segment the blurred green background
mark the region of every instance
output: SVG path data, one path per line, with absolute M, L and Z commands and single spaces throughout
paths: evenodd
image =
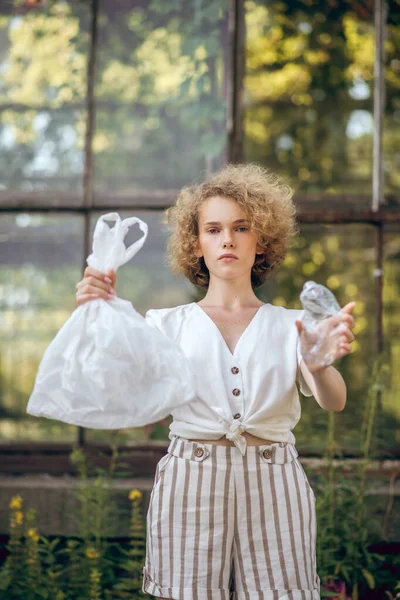
M 83 205 L 88 51 L 90 43 L 91 3 L 82 1 L 11 2 L 0 9 L 0 206 L 13 208 L 0 214 L 0 438 L 4 441 L 76 441 L 77 428 L 51 420 L 28 417 L 25 410 L 43 352 L 75 307 L 75 284 L 81 279 L 84 254 L 84 215 L 67 211 Z M 131 301 L 142 315 L 149 308 L 170 307 L 200 299 L 205 293 L 170 273 L 165 264 L 166 231 L 161 210 L 154 210 L 154 204 L 173 204 L 180 187 L 200 179 L 227 162 L 229 154 L 230 112 L 232 77 L 231 33 L 232 11 L 229 0 L 143 0 L 135 2 L 100 0 L 98 4 L 94 93 L 96 112 L 91 147 L 94 157 L 93 204 L 90 225 L 92 231 L 103 206 L 112 206 L 124 217 L 134 214 L 149 223 L 149 237 L 142 251 L 119 271 L 118 295 Z M 371 207 L 372 181 L 374 53 L 374 3 L 321 1 L 261 2 L 244 2 L 245 42 L 243 93 L 243 160 L 263 164 L 285 177 L 296 189 L 295 201 L 305 210 L 316 208 L 358 210 Z M 256 292 L 263 301 L 300 309 L 299 293 L 308 278 L 329 286 L 341 304 L 356 300 L 353 353 L 335 364 L 346 380 L 348 391 L 347 409 L 335 416 L 338 440 L 343 449 L 360 449 L 361 425 L 370 371 L 377 354 L 375 270 L 376 257 L 374 225 L 360 223 L 303 224 L 282 268 Z M 384 225 L 383 319 L 385 352 L 391 372 L 379 408 L 375 434 L 377 454 L 385 456 L 400 443 L 400 361 L 400 241 L 398 224 Z M 385 177 L 385 209 L 399 210 L 400 156 L 400 44 L 399 1 L 388 2 L 385 71 L 386 94 L 382 154 Z M 302 398 L 302 419 L 294 431 L 298 446 L 320 455 L 325 447 L 328 416 L 312 398 Z M 121 430 L 122 440 L 167 439 L 169 418 L 151 427 Z M 86 441 L 108 441 L 110 432 L 86 430 Z M 139 236 L 139 229 L 130 231 L 127 243 Z M 125 210 L 136 203 L 141 210 Z M 52 213 L 49 206 L 66 210 Z

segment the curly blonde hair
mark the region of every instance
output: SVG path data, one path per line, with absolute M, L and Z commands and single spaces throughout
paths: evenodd
M 295 216 L 296 210 L 292 199 L 293 189 L 277 175 L 260 166 L 252 164 L 230 164 L 209 177 L 205 182 L 182 188 L 174 206 L 170 207 L 166 210 L 165 220 L 171 231 L 167 247 L 167 263 L 175 274 L 183 273 L 194 285 L 207 288 L 210 280 L 210 274 L 203 257 L 199 258 L 194 254 L 199 234 L 198 219 L 200 206 L 208 198 L 216 196 L 234 199 L 244 211 L 249 221 L 251 229 L 257 234 L 259 244 L 264 250 L 264 254 L 257 254 L 251 273 L 251 283 L 253 288 L 259 287 L 283 261 L 288 251 L 291 238 L 298 233 Z

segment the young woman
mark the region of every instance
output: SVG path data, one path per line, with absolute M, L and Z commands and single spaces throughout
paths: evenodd
M 302 310 L 288 309 L 261 302 L 254 292 L 284 260 L 291 238 L 297 233 L 292 191 L 279 177 L 255 165 L 229 165 L 203 183 L 182 189 L 175 205 L 167 210 L 167 218 L 172 230 L 168 246 L 169 263 L 174 272 L 182 273 L 193 283 L 208 290 L 203 300 L 167 309 L 149 310 L 145 319 L 181 347 L 193 367 L 197 399 L 174 411 L 169 436 L 171 441 L 167 453 L 158 463 L 147 515 L 146 561 L 143 570 L 143 590 L 157 597 L 179 600 L 316 600 L 320 598 L 320 582 L 316 569 L 316 529 L 315 496 L 299 460 L 292 431 L 300 418 L 301 410 L 296 382 L 305 396 L 313 396 L 324 410 L 342 411 L 346 402 L 346 386 L 339 372 L 332 366 L 317 367 L 303 359 L 302 351 L 310 340 L 301 323 Z M 329 339 L 336 360 L 351 352 L 354 302 L 350 302 L 337 314 L 319 323 L 319 338 Z M 116 285 L 115 272 L 103 274 L 87 267 L 82 281 L 77 284 L 77 304 L 95 297 L 111 298 Z

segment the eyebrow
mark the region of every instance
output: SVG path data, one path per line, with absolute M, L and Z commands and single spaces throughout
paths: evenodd
M 234 220 L 233 224 L 244 223 L 248 223 L 248 220 L 244 219 L 240 219 L 235 221 Z M 211 222 L 207 222 L 203 225 L 221 225 L 221 223 L 216 221 L 209 221 Z

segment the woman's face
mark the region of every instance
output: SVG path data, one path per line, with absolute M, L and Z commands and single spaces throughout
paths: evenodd
M 258 237 L 251 229 L 245 213 L 236 201 L 230 198 L 216 196 L 209 198 L 203 202 L 199 210 L 199 228 L 198 247 L 195 252 L 197 257 L 203 256 L 205 263 L 211 274 L 223 279 L 233 279 L 250 273 L 257 254 L 262 254 L 263 250 L 258 244 Z M 227 260 L 221 259 L 221 254 L 230 253 L 236 255 L 235 259 Z

